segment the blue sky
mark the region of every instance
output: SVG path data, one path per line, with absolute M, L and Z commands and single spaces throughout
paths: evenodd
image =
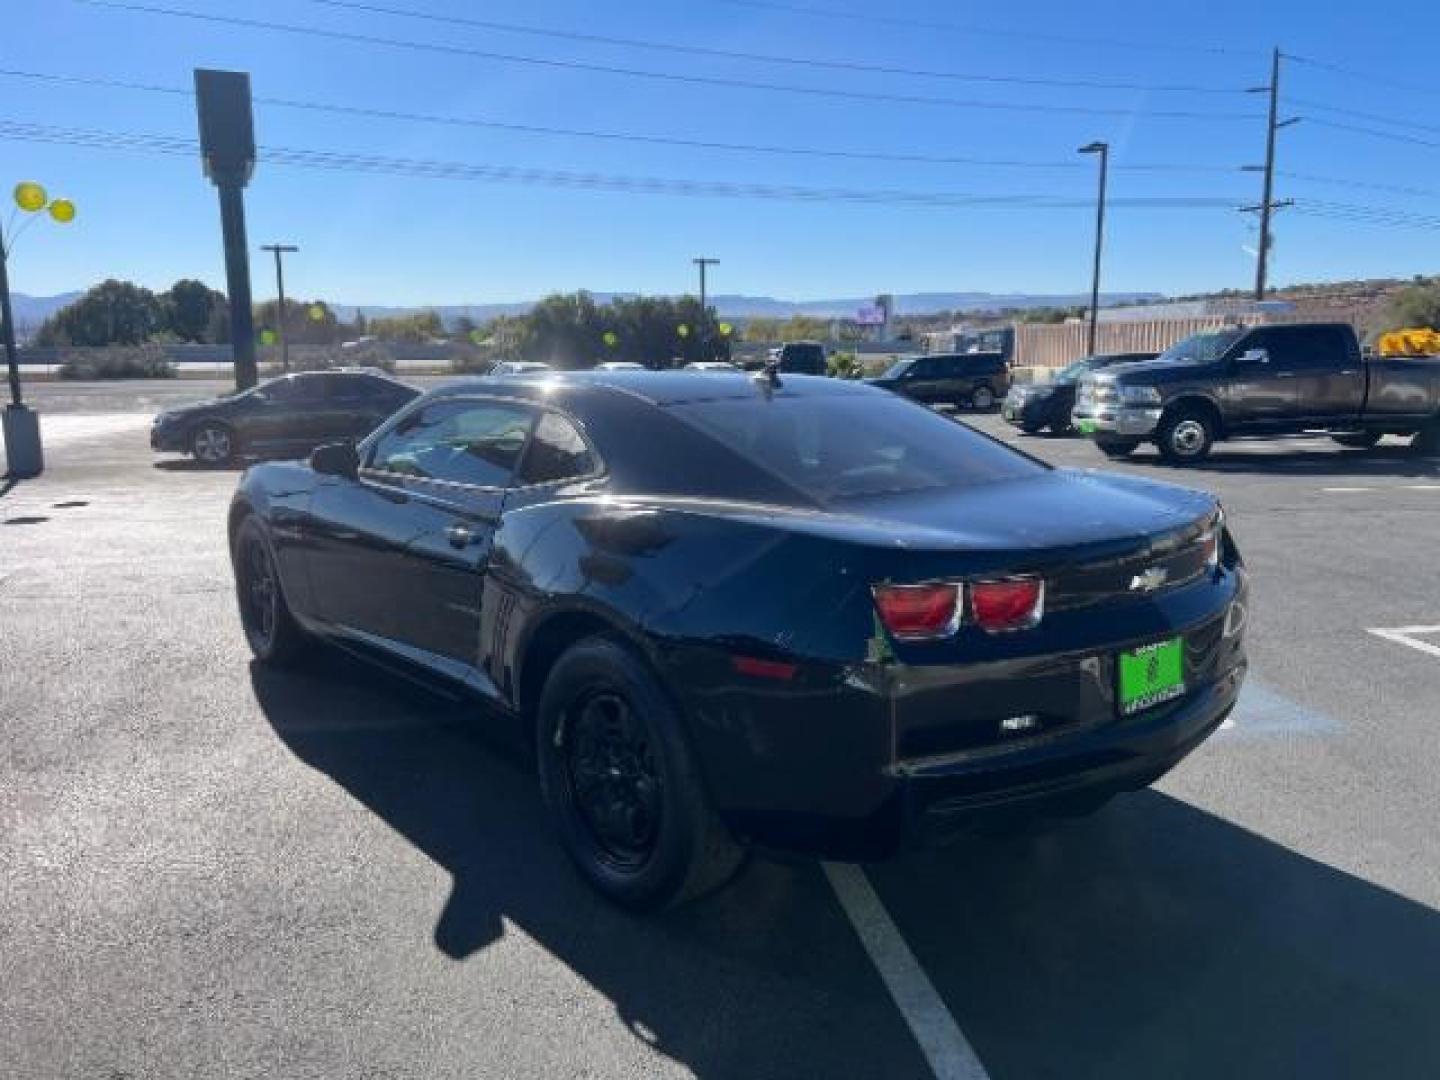
M 576 288 L 674 292 L 692 287 L 694 254 L 720 257 L 710 289 L 795 298 L 941 290 L 1082 292 L 1088 284 L 1095 164 L 1074 149 L 1096 138 L 1114 144 L 1105 287 L 1177 293 L 1250 284 L 1255 222 L 1230 208 L 1125 208 L 1123 198 L 1195 196 L 1241 204 L 1258 198 L 1258 176 L 1237 172 L 1140 172 L 1128 165 L 1238 166 L 1262 160 L 1264 128 L 1258 117 L 1162 118 L 1157 111 L 1261 114 L 1261 95 L 992 84 L 716 58 L 425 22 L 304 0 L 143 0 L 160 6 L 550 59 L 882 95 L 943 97 L 973 102 L 1114 110 L 1106 116 L 863 100 L 662 81 L 305 36 L 54 0 L 7 11 L 0 68 L 187 87 L 196 65 L 251 71 L 256 96 L 708 141 L 1056 163 L 1036 168 L 792 157 L 372 119 L 256 104 L 257 139 L 264 145 L 600 174 L 846 189 L 1049 196 L 1082 204 L 1063 209 L 892 206 L 623 193 L 302 169 L 261 159 L 247 197 L 251 246 L 279 239 L 302 247 L 286 266 L 290 293 L 364 304 L 495 302 Z M 1414 91 L 1289 62 L 1282 87 L 1289 97 L 1382 116 L 1384 121 L 1285 106 L 1308 119 L 1281 133 L 1281 169 L 1341 181 L 1440 189 L 1440 123 L 1432 118 L 1440 93 L 1424 68 L 1440 35 L 1440 5 L 1422 1 L 1361 6 L 1283 0 L 1031 2 L 970 7 L 930 0 L 864 6 L 856 0 L 785 0 L 797 6 L 861 16 L 841 19 L 719 0 L 495 0 L 369 0 L 372 5 L 737 51 L 973 75 L 1242 89 L 1266 81 L 1269 48 L 1421 85 Z M 4 140 L 4 184 L 31 177 L 76 200 L 81 217 L 66 230 L 38 221 L 14 253 L 12 287 L 33 294 L 58 293 L 113 275 L 160 288 L 185 275 L 223 286 L 215 195 L 194 159 Z M 1283 213 L 1276 219 L 1275 282 L 1437 272 L 1437 231 Z M 193 102 L 183 96 L 50 84 L 3 75 L 2 121 L 194 138 Z M 1430 214 L 1440 194 L 1405 194 L 1281 177 L 1276 196 Z M 1314 119 L 1367 126 L 1435 144 L 1426 146 L 1324 127 Z M 274 293 L 268 262 L 252 260 L 257 297 Z

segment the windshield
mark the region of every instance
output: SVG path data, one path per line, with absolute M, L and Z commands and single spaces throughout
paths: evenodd
M 1057 373 L 1052 381 L 1056 383 L 1067 383 L 1076 381 L 1084 374 L 1094 369 L 1096 365 L 1093 358 L 1086 357 L 1071 363 Z
M 891 379 L 898 378 L 906 372 L 915 362 L 915 358 L 911 357 L 903 357 L 898 359 L 888 368 L 882 374 L 881 378 Z
M 1042 465 L 924 407 L 896 397 L 826 396 L 820 397 L 730 398 L 672 405 L 674 413 L 801 492 L 824 504 L 866 496 L 975 485 L 1034 476 L 1046 470 Z
M 1182 340 L 1164 351 L 1157 359 L 1163 362 L 1209 363 L 1217 359 L 1246 332 L 1242 329 L 1195 334 Z

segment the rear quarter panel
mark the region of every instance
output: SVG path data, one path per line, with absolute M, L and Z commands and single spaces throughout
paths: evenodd
M 1367 361 L 1368 390 L 1366 404 L 1366 419 L 1403 418 L 1425 418 L 1440 414 L 1440 360 L 1432 358 L 1386 358 Z

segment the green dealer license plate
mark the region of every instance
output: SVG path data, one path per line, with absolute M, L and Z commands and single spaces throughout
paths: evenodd
M 1184 657 L 1183 640 L 1179 637 L 1120 653 L 1118 657 L 1120 710 L 1123 715 L 1130 715 L 1174 699 L 1184 694 Z
M 1077 430 L 1081 433 L 1087 435 L 1094 434 L 1097 429 L 1094 420 L 1082 419 L 1076 423 Z

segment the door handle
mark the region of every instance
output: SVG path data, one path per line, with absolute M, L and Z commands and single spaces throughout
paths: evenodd
M 448 541 L 452 547 L 459 549 L 469 546 L 477 540 L 477 535 L 465 525 L 459 524 L 451 524 L 445 531 Z

